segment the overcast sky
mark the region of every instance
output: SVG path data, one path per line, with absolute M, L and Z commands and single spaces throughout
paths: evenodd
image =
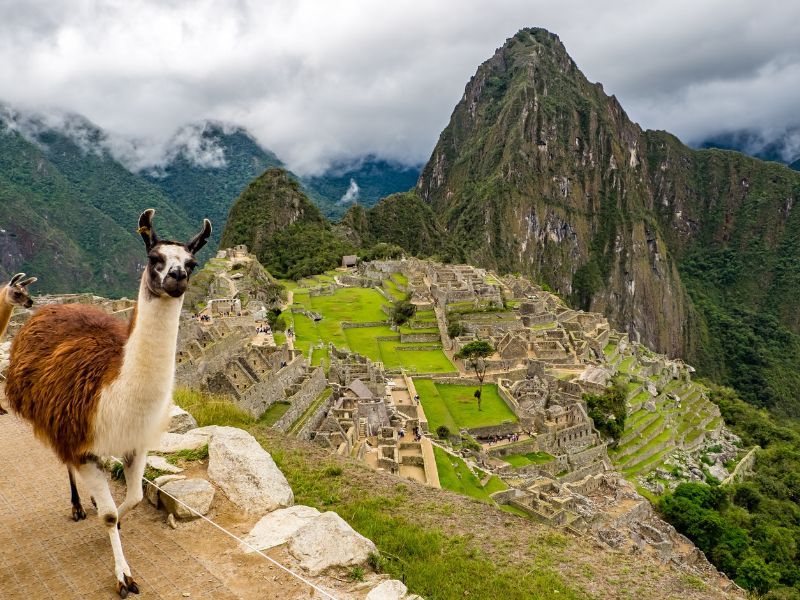
M 426 160 L 470 76 L 506 39 L 525 26 L 542 26 L 558 34 L 585 75 L 618 97 L 630 116 L 644 127 L 670 130 L 689 143 L 721 130 L 749 127 L 775 132 L 800 121 L 800 2 L 715 0 L 495 1 L 462 0 L 378 1 L 121 0 L 112 2 L 52 0 L 0 0 L 0 100 L 21 108 L 59 108 L 79 112 L 114 134 L 164 142 L 183 123 L 209 118 L 242 124 L 299 173 L 317 171 L 331 161 L 372 153 L 417 164 Z

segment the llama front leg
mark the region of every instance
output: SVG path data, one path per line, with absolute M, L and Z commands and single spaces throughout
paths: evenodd
M 126 454 L 123 458 L 123 468 L 125 476 L 127 490 L 125 499 L 122 504 L 118 507 L 118 517 L 120 521 L 125 514 L 139 504 L 143 498 L 143 476 L 146 465 L 147 452 L 146 448 Z
M 75 479 L 75 471 L 73 466 L 69 465 L 67 466 L 71 493 L 72 513 L 72 517 L 75 522 L 77 522 L 86 518 L 86 513 L 82 506 L 78 492 Z
M 98 513 L 109 535 L 115 562 L 116 590 L 123 599 L 130 593 L 139 594 L 139 588 L 131 576 L 131 572 L 123 553 L 119 532 L 117 528 L 118 518 L 118 513 L 115 503 L 111 494 L 106 476 L 95 457 L 90 457 L 78 467 L 78 472 L 84 484 L 94 498 L 97 504 Z

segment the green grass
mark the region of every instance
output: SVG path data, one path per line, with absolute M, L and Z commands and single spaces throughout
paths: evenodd
M 406 293 L 398 288 L 396 283 L 390 279 L 383 280 L 383 286 L 391 297 L 398 301 L 403 299 L 406 297 Z
M 636 359 L 632 356 L 629 356 L 621 362 L 619 367 L 619 371 L 625 373 L 629 373 Z
M 414 314 L 413 320 L 422 321 L 436 321 L 436 316 L 435 311 L 431 309 L 432 310 L 428 310 L 418 311 Z
M 403 273 L 396 272 L 391 275 L 391 279 L 395 281 L 398 284 L 404 287 L 408 286 L 408 279 Z
M 530 452 L 532 453 L 518 454 L 514 454 L 503 456 L 502 459 L 515 467 L 522 467 L 534 464 L 543 464 L 553 460 L 553 456 L 545 452 Z
M 415 385 L 427 417 L 431 431 L 435 431 L 439 426 L 444 425 L 452 432 L 456 432 L 463 428 L 471 428 L 501 424 L 508 421 L 515 422 L 519 420 L 498 395 L 496 385 L 492 384 L 484 385 L 482 396 L 482 410 L 478 411 L 477 402 L 473 395 L 476 385 L 466 385 L 437 384 L 430 380 L 415 379 Z
M 471 470 L 462 459 L 451 455 L 434 445 L 435 458 L 441 486 L 446 489 L 489 503 L 493 502 L 489 494 L 502 488 L 494 489 L 498 485 L 490 480 L 485 489 L 481 484 L 479 479 Z M 494 488 L 487 491 L 490 485 Z
M 270 426 L 274 425 L 288 410 L 291 405 L 289 402 L 280 402 L 280 401 L 272 404 L 262 415 L 259 419 L 260 423 Z
M 281 332 L 274 331 L 273 333 L 273 337 L 276 345 L 279 346 L 283 345 L 286 341 L 286 337 L 285 333 Z
M 237 407 L 231 400 L 223 396 L 208 395 L 188 388 L 177 388 L 173 397 L 175 404 L 192 414 L 200 427 L 218 424 L 245 428 L 255 423 L 255 419 L 246 412 Z
M 449 373 L 457 371 L 441 349 L 402 351 L 398 333 L 391 330 L 388 324 L 370 327 L 341 328 L 343 322 L 361 323 L 376 322 L 386 322 L 387 316 L 380 308 L 387 302 L 376 290 L 364 288 L 340 288 L 331 296 L 309 297 L 304 305 L 307 309 L 320 313 L 323 318 L 316 322 L 300 313 L 292 314 L 296 348 L 308 356 L 310 348 L 321 341 L 326 344 L 330 341 L 339 348 L 348 349 L 376 361 L 382 361 L 387 369 L 404 369 L 421 373 Z M 312 357 L 312 365 L 318 365 L 327 358 L 327 351 L 315 350 Z M 397 337 L 397 341 L 379 341 L 377 337 Z

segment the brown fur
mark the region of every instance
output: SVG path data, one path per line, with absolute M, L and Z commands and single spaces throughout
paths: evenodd
M 51 446 L 62 461 L 67 464 L 78 465 L 91 446 L 91 428 L 97 409 L 101 391 L 118 376 L 122 364 L 124 347 L 129 334 L 129 325 L 94 307 L 75 304 L 49 306 L 39 309 L 19 332 L 12 345 L 5 393 L 12 410 L 32 423 L 37 436 Z

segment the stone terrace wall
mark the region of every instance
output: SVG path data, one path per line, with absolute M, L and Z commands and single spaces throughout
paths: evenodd
M 255 384 L 243 393 L 241 397 L 235 403 L 258 419 L 274 402 L 286 399 L 284 390 L 305 374 L 307 363 L 303 356 L 298 356 L 287 365 L 287 366 L 272 374 L 263 382 Z
M 290 398 L 291 406 L 283 416 L 275 423 L 274 428 L 280 431 L 286 431 L 308 408 L 319 396 L 323 392 L 327 385 L 327 381 L 322 368 L 318 367 L 313 372 L 310 377 L 304 380 L 299 390 Z

